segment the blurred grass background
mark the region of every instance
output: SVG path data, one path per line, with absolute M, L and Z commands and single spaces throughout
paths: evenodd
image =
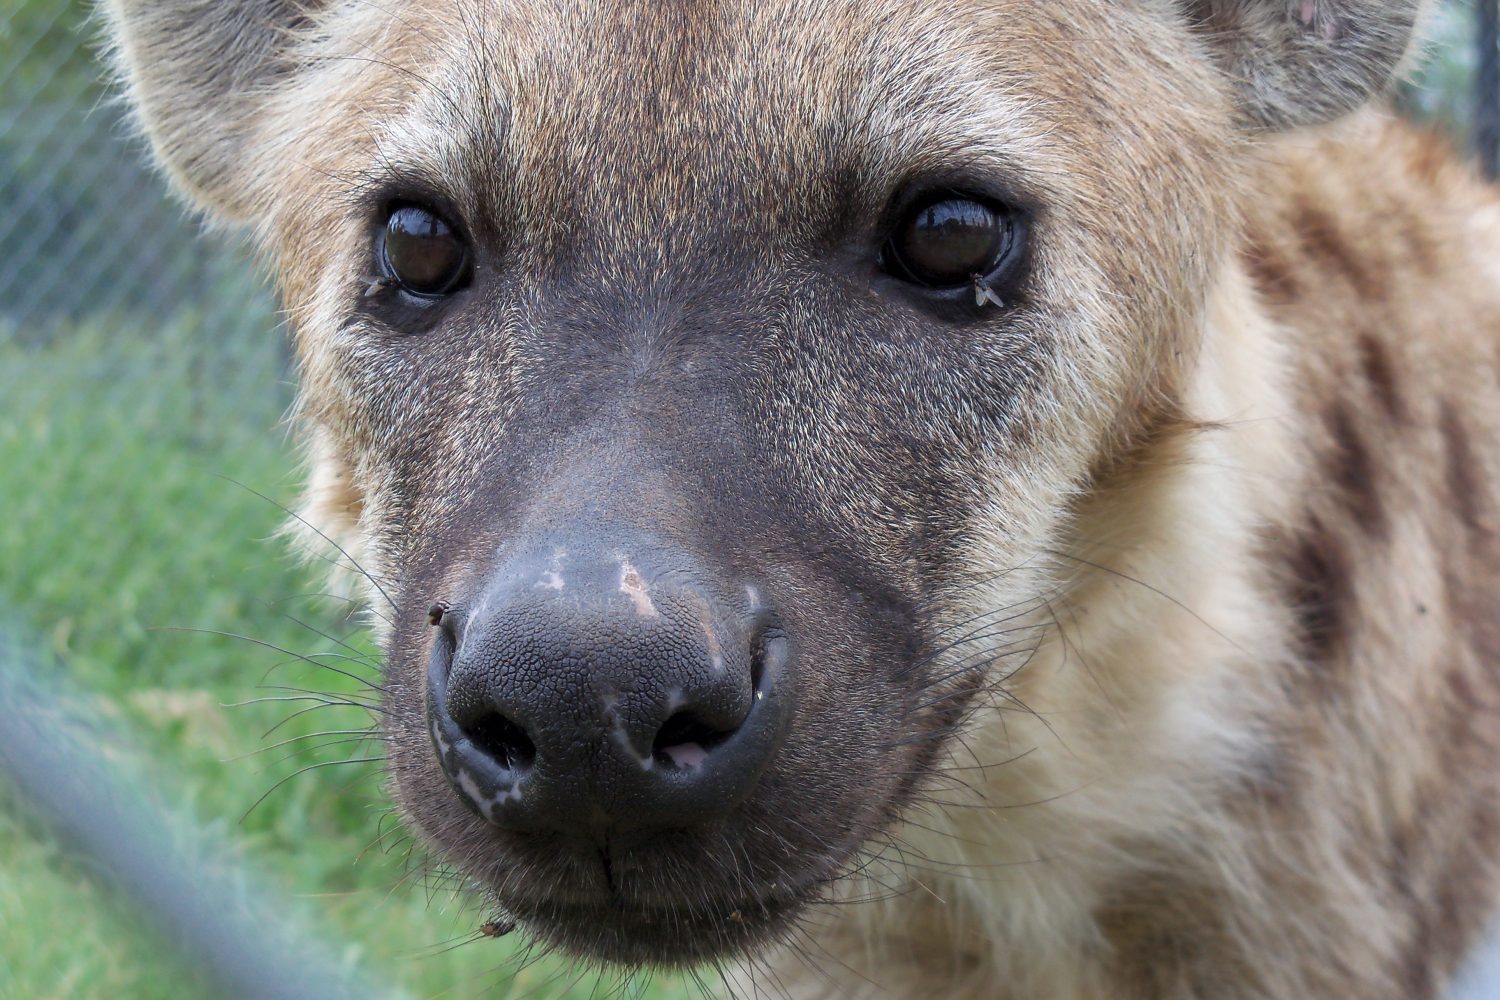
M 281 421 L 292 396 L 284 338 L 263 283 L 235 245 L 204 238 L 168 199 L 104 96 L 85 4 L 72 0 L 0 0 L 0 206 L 0 453 L 0 627 L 17 632 L 78 695 L 70 714 L 93 723 L 102 756 L 128 759 L 158 778 L 181 821 L 201 825 L 295 908 L 293 917 L 343 945 L 339 960 L 364 968 L 377 981 L 417 996 L 594 996 L 596 983 L 548 960 L 520 968 L 514 940 L 471 940 L 488 913 L 463 905 L 442 875 L 425 875 L 409 841 L 387 813 L 377 763 L 332 763 L 379 756 L 379 741 L 354 742 L 372 719 L 359 707 L 256 699 L 297 697 L 297 687 L 353 701 L 368 697 L 377 659 L 353 610 L 339 599 L 316 596 L 322 577 L 293 562 L 273 537 L 295 492 L 295 456 Z M 0 780 L 0 995 L 19 998 L 213 996 L 216 989 L 100 878 L 92 862 L 54 841 Z M 1469 142 L 1472 11 L 1461 2 L 1443 8 L 1434 56 L 1400 103 Z M 668 981 L 649 988 L 651 998 L 686 994 Z

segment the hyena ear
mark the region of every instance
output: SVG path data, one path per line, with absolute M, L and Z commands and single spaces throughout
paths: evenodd
M 1280 129 L 1330 120 L 1359 106 L 1387 86 L 1414 43 L 1415 27 L 1429 0 L 1179 0 L 1193 26 L 1237 89 L 1240 105 L 1249 122 L 1261 128 Z
M 230 220 L 244 219 L 251 209 L 257 174 L 252 140 L 259 118 L 256 112 L 270 90 L 290 72 L 287 56 L 297 29 L 307 25 L 314 0 L 101 0 L 115 66 L 157 155 L 180 188 L 198 205 Z

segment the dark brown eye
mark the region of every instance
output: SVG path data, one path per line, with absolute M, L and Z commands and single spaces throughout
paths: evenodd
M 404 290 L 421 297 L 435 298 L 455 291 L 467 284 L 470 272 L 468 246 L 446 220 L 429 209 L 414 205 L 400 205 L 391 211 L 386 224 L 381 251 L 385 270 Z
M 958 287 L 969 284 L 996 271 L 1009 255 L 1013 242 L 1013 224 L 1010 215 L 981 201 L 960 197 L 951 197 L 925 203 L 906 215 L 883 249 L 882 262 L 887 271 L 899 278 L 935 289 Z

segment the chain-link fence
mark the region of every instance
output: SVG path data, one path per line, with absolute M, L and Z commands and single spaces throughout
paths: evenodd
M 186 313 L 210 317 L 218 345 L 246 336 L 262 336 L 273 326 L 271 301 L 250 262 L 230 241 L 204 238 L 193 221 L 165 196 L 162 181 L 148 166 L 139 142 L 130 141 L 122 110 L 105 85 L 97 60 L 95 27 L 87 3 L 76 0 L 5 0 L 0 5 L 0 245 L 12 248 L 0 261 L 0 337 L 42 340 L 83 319 L 107 318 L 122 326 L 145 329 Z M 1424 76 L 1429 87 L 1407 93 L 1410 107 L 1443 120 L 1467 143 L 1476 113 L 1472 101 L 1475 56 L 1466 44 L 1474 15 L 1469 3 L 1450 3 L 1438 31 L 1438 56 Z
M 50 664 L 87 692 L 78 711 L 135 728 L 147 757 L 174 762 L 162 772 L 192 812 L 286 887 L 319 894 L 302 905 L 350 943 L 349 963 L 373 961 L 418 993 L 500 987 L 545 996 L 559 969 L 543 965 L 501 972 L 505 953 L 488 941 L 451 952 L 441 949 L 447 882 L 415 861 L 372 872 L 370 845 L 404 859 L 408 849 L 369 809 L 378 797 L 368 768 L 353 773 L 366 783 L 347 794 L 338 767 L 298 778 L 235 826 L 223 826 L 292 768 L 366 762 L 373 755 L 359 740 L 363 681 L 342 676 L 283 681 L 282 659 L 337 663 L 346 675 L 374 676 L 371 655 L 337 603 L 286 612 L 307 586 L 267 537 L 283 515 L 257 493 L 288 498 L 293 458 L 278 423 L 290 399 L 285 349 L 271 298 L 243 247 L 205 234 L 166 193 L 105 83 L 95 47 L 97 27 L 84 0 L 0 0 L 0 461 L 0 608 L 41 651 L 27 662 Z M 0 784 L 0 995 L 158 995 L 208 990 L 193 974 L 163 972 L 174 949 L 138 936 L 136 909 L 90 889 L 95 862 L 51 846 L 33 823 L 16 817 Z M 1410 112 L 1442 122 L 1466 146 L 1478 130 L 1495 144 L 1494 116 L 1475 115 L 1474 4 L 1449 2 L 1440 13 L 1436 59 L 1399 100 Z M 277 735 L 313 744 L 281 771 L 221 762 L 264 746 L 261 732 L 276 724 Z M 154 629 L 244 630 L 259 646 L 216 635 L 189 639 Z M 448 934 L 467 942 L 483 916 L 456 910 Z M 271 669 L 267 703 L 228 712 Z M 407 907 L 391 884 L 423 879 L 432 890 Z M 335 724 L 309 725 L 303 708 L 344 714 Z M 415 951 L 423 956 L 416 971 L 389 956 Z
M 371 721 L 357 683 L 308 665 L 302 675 L 282 663 L 301 656 L 373 679 L 375 666 L 357 624 L 337 602 L 301 599 L 311 575 L 291 565 L 272 537 L 284 513 L 238 483 L 287 503 L 296 459 L 281 422 L 291 398 L 286 349 L 271 295 L 242 245 L 208 233 L 169 196 L 109 88 L 97 52 L 98 25 L 86 0 L 0 0 L 0 506 L 0 800 L 0 997 L 197 996 L 252 995 L 429 995 L 451 984 L 513 981 L 500 948 L 427 958 L 445 938 L 470 936 L 479 919 L 458 913 L 392 824 L 381 825 L 377 742 L 363 739 Z M 280 928 L 311 928 L 337 946 L 308 964 Z M 432 886 L 435 914 L 424 892 L 390 891 L 400 881 Z M 181 629 L 242 632 L 263 645 Z
M 196 226 L 165 198 L 162 180 L 149 168 L 139 143 L 129 142 L 122 108 L 104 85 L 94 44 L 96 32 L 85 3 L 51 0 L 4 0 L 0 20 L 0 245 L 12 249 L 0 262 L 0 316 L 10 337 L 43 338 L 86 317 L 108 317 L 120 325 L 145 328 L 190 310 L 213 316 L 220 338 L 262 335 L 273 325 L 270 300 L 242 255 L 222 241 L 200 240 Z

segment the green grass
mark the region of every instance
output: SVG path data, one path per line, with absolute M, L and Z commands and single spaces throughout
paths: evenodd
M 417 996 L 591 995 L 592 979 L 566 992 L 572 971 L 545 961 L 515 972 L 520 942 L 481 940 L 444 951 L 445 943 L 472 934 L 487 914 L 405 878 L 407 841 L 389 818 L 381 844 L 372 847 L 386 806 L 375 764 L 322 767 L 290 779 L 240 819 L 273 784 L 305 764 L 373 755 L 375 743 L 307 749 L 284 761 L 296 745 L 245 757 L 279 740 L 370 725 L 359 709 L 328 708 L 292 718 L 268 739 L 262 735 L 301 706 L 283 702 L 226 707 L 275 692 L 265 685 L 306 687 L 350 697 L 361 692 L 359 681 L 316 668 L 248 641 L 188 630 L 227 631 L 302 653 L 343 651 L 316 631 L 345 637 L 368 662 L 330 661 L 373 679 L 373 651 L 345 604 L 306 595 L 320 587 L 319 574 L 294 562 L 273 536 L 284 514 L 248 487 L 286 503 L 295 495 L 294 454 L 279 420 L 289 400 L 274 336 L 214 343 L 212 331 L 190 317 L 148 329 L 91 325 L 27 348 L 17 331 L 0 331 L 0 608 L 80 698 L 72 714 L 97 721 L 99 751 L 149 770 L 176 813 L 196 823 L 253 871 L 261 887 L 290 901 L 288 918 L 315 928 L 373 980 Z M 0 785 L 0 995 L 20 997 L 213 996 L 214 988 L 180 958 L 84 860 L 54 842 Z M 658 983 L 649 997 L 682 995 L 671 983 Z

